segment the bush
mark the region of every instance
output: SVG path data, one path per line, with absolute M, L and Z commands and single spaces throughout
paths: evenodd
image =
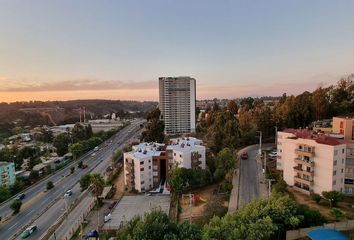
M 332 208 L 334 209 L 331 209 L 330 214 L 332 216 L 337 220 L 341 219 L 343 217 L 343 213 L 340 209 L 336 208 Z
M 277 183 L 273 185 L 273 190 L 276 192 L 281 193 L 285 193 L 287 188 L 287 183 L 282 179 L 281 179 L 277 181 Z
M 19 200 L 15 200 L 10 206 L 10 207 L 13 211 L 13 215 L 14 215 L 20 212 L 21 206 L 22 206 L 22 202 Z
M 325 199 L 329 201 L 331 206 L 336 206 L 339 201 L 343 200 L 344 196 L 343 193 L 336 191 L 327 191 L 329 192 L 323 191 L 322 194 Z
M 47 182 L 46 187 L 47 190 L 49 190 L 53 188 L 54 186 L 53 182 L 52 181 L 48 181 L 50 182 Z
M 318 204 L 320 202 L 321 198 L 321 196 L 320 195 L 315 193 L 311 193 L 310 196 L 310 198 Z
M 298 208 L 298 213 L 303 216 L 303 218 L 299 226 L 301 228 L 311 227 L 314 226 L 318 226 L 322 225 L 326 222 L 324 217 L 322 216 L 318 210 L 312 209 L 306 205 L 299 205 Z

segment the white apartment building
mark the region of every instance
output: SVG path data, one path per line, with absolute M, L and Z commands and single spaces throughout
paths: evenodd
M 189 168 L 195 168 L 199 167 L 203 169 L 207 168 L 206 167 L 205 154 L 206 151 L 205 146 L 201 145 L 203 144 L 202 140 L 197 139 L 192 137 L 185 138 L 181 138 L 171 139 L 171 143 L 167 146 L 166 150 L 170 157 L 172 156 L 173 161 L 178 167 Z
M 206 169 L 205 150 L 202 141 L 195 138 L 178 138 L 176 139 L 172 139 L 170 144 L 148 143 L 141 143 L 132 147 L 132 151 L 124 153 L 124 171 L 125 183 L 127 190 L 137 190 L 138 192 L 142 192 L 150 190 L 159 186 L 168 178 L 168 173 L 173 166 L 188 168 L 199 168 Z
M 324 191 L 329 191 L 334 190 L 344 192 L 344 185 L 346 161 L 346 144 L 343 140 L 339 140 L 324 134 L 317 134 L 311 131 L 304 129 L 287 129 L 278 133 L 277 144 L 278 151 L 277 168 L 283 171 L 283 178 L 289 186 L 293 186 L 294 189 L 307 194 L 312 192 L 320 194 Z
M 165 133 L 169 135 L 195 132 L 196 122 L 196 118 L 195 114 L 196 110 L 196 79 L 189 77 L 159 77 L 159 105 L 165 125 Z

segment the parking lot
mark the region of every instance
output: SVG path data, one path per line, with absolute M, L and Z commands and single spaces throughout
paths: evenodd
M 136 195 L 134 196 L 124 196 L 119 202 L 111 214 L 111 219 L 103 225 L 102 230 L 114 230 L 118 229 L 127 222 L 137 215 L 143 215 L 148 212 L 149 212 L 153 209 L 159 208 L 167 214 L 169 214 L 170 206 L 170 195 L 153 195 L 149 196 L 143 195 Z

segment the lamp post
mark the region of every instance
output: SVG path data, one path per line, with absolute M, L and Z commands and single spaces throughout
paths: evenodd
M 256 131 L 259 132 L 260 136 L 259 134 L 259 154 L 261 157 L 262 143 L 262 131 Z
M 268 181 L 268 200 L 270 200 L 271 192 L 271 182 L 275 181 L 275 179 L 265 179 L 265 181 Z
M 264 151 L 263 154 L 264 152 L 264 163 L 263 172 L 266 176 L 266 171 L 267 157 L 267 152 Z

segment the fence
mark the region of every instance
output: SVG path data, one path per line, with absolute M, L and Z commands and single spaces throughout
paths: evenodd
M 337 222 L 326 224 L 322 225 L 324 226 L 319 226 L 307 228 L 303 228 L 295 230 L 291 230 L 286 232 L 286 240 L 293 240 L 301 238 L 306 237 L 308 232 L 315 229 L 320 228 L 327 228 L 334 229 L 340 231 L 346 231 L 354 229 L 354 220 L 349 220 L 347 221 Z

